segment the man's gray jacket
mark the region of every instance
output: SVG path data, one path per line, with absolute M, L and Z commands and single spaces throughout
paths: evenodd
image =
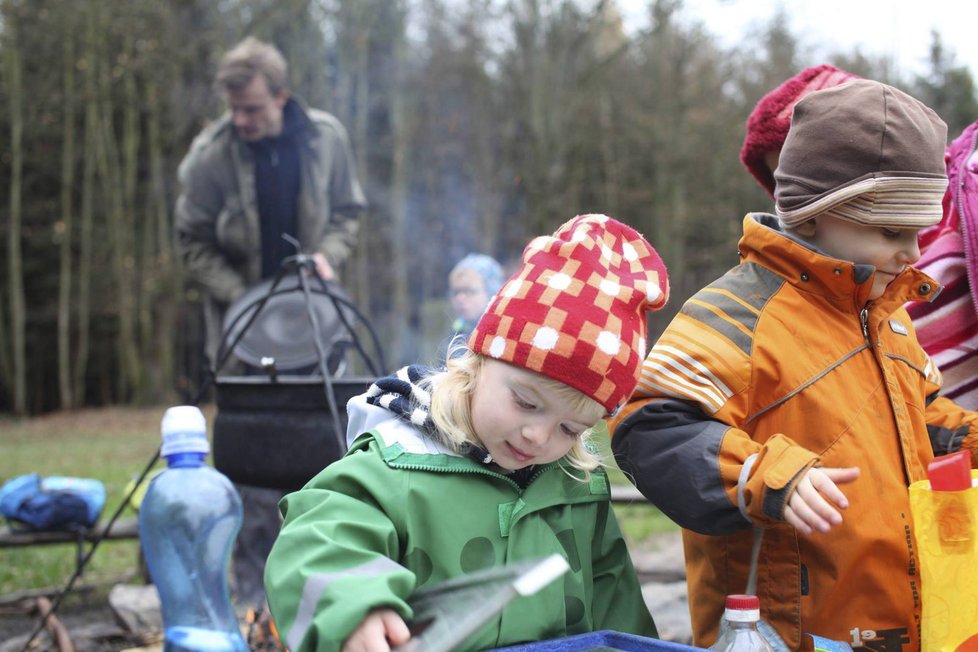
M 238 137 L 228 113 L 199 133 L 179 167 L 181 190 L 176 207 L 175 225 L 177 244 L 189 275 L 205 292 L 206 351 L 212 365 L 222 332 L 221 320 L 228 305 L 261 279 L 261 233 L 256 193 L 254 160 L 250 147 Z M 299 105 L 306 135 L 299 142 L 301 176 L 297 221 L 297 236 L 303 254 L 323 253 L 334 269 L 349 256 L 355 244 L 358 227 L 356 216 L 367 204 L 358 179 L 348 136 L 342 124 L 328 113 Z

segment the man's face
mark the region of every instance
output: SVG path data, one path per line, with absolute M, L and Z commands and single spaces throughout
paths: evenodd
M 283 109 L 288 97 L 288 92 L 283 90 L 273 95 L 270 91 L 264 75 L 258 74 L 243 88 L 236 90 L 227 90 L 224 95 L 232 116 L 232 122 L 240 138 L 246 142 L 254 142 L 267 137 L 275 137 L 281 133 L 283 121 Z

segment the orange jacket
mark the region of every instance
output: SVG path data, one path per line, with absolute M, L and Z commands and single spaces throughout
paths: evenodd
M 755 583 L 763 614 L 793 650 L 800 647 L 807 632 L 887 651 L 919 649 L 920 588 L 909 507 L 908 484 L 924 477 L 933 455 L 977 446 L 978 415 L 937 396 L 941 376 L 919 345 L 903 303 L 915 299 L 931 300 L 940 289 L 931 278 L 909 267 L 894 280 L 881 298 L 867 305 L 874 268 L 827 257 L 779 232 L 774 216 L 753 213 L 746 218 L 739 248 L 743 262 L 690 299 L 647 356 L 637 393 L 613 423 L 613 447 L 621 465 L 645 495 L 683 528 L 694 643 L 703 647 L 714 642 L 726 595 L 746 591 L 755 528 L 763 528 Z M 841 525 L 828 532 L 803 536 L 782 520 L 784 507 L 802 473 L 813 466 L 862 468 L 858 481 L 840 487 L 850 500 Z

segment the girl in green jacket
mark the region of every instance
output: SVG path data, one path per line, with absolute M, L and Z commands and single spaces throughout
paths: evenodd
M 468 351 L 448 359 L 447 369 L 435 371 L 412 365 L 380 381 L 348 404 L 350 452 L 280 503 L 285 520 L 266 566 L 265 582 L 270 609 L 290 650 L 388 650 L 411 639 L 411 592 L 463 574 L 560 553 L 571 570 L 532 596 L 517 598 L 458 649 L 475 650 L 609 629 L 653 637 L 655 629 L 610 504 L 608 480 L 587 440 L 592 427 L 626 401 L 636 384 L 645 349 L 646 312 L 662 307 L 668 296 L 667 273 L 656 251 L 633 229 L 601 214 L 575 217 L 550 236 L 536 238 L 525 248 L 522 266 L 496 294 L 467 342 Z

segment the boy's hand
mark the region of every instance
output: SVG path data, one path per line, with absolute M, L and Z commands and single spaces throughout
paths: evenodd
M 410 638 L 410 633 L 408 627 L 400 615 L 388 607 L 371 611 L 345 642 L 342 648 L 343 652 L 389 652 L 392 646 L 400 645 L 407 642 Z
M 825 532 L 842 522 L 842 517 L 832 504 L 839 509 L 847 509 L 848 500 L 837 485 L 851 482 L 859 478 L 860 470 L 857 466 L 844 468 L 810 468 L 798 483 L 789 500 L 784 512 L 785 521 L 804 534 L 811 534 L 814 530 Z

